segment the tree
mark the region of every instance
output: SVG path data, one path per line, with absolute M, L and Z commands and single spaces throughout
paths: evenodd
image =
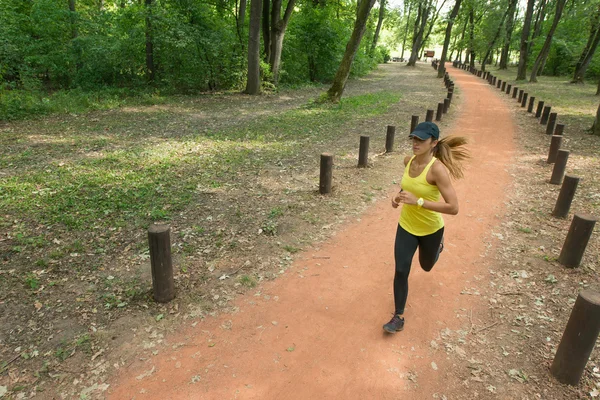
M 423 40 L 421 41 L 421 45 L 419 49 L 419 54 L 421 53 L 424 47 L 427 42 L 432 31 L 436 23 L 439 16 L 439 14 L 444 5 L 446 1 L 447 0 L 443 0 L 442 3 L 435 13 L 429 24 L 429 26 L 427 32 L 424 36 Z M 433 3 L 432 6 L 433 8 Z
M 358 11 L 351 37 L 347 44 L 345 52 L 334 79 L 332 85 L 327 93 L 327 98 L 333 102 L 339 102 L 343 93 L 350 71 L 352 64 L 357 52 L 364 34 L 369 14 L 376 0 L 362 0 Z
M 592 134 L 596 135 L 600 135 L 600 105 L 599 105 L 592 128 L 591 127 Z M 600 82 L 599 84 L 599 92 L 600 90 Z
M 429 14 L 430 8 L 429 0 L 419 1 L 418 8 L 417 17 L 415 23 L 413 37 L 413 42 L 412 46 L 411 55 L 409 59 L 408 66 L 415 66 L 420 50 L 424 32 Z
M 507 69 L 511 42 L 514 25 L 516 7 L 519 0 L 509 0 L 509 7 L 508 18 L 506 26 L 506 34 L 503 47 L 502 48 L 499 65 L 499 69 Z
M 453 24 L 458 14 L 462 0 L 456 0 L 453 8 L 450 14 L 447 25 L 445 35 L 444 43 L 441 57 L 440 62 L 438 69 L 438 78 L 442 78 L 444 75 L 446 58 L 451 36 Z
M 541 0 L 538 4 L 537 9 L 534 25 L 534 28 L 528 50 L 528 51 L 531 56 L 531 51 L 532 45 L 536 38 L 540 36 L 542 31 L 543 24 L 544 24 L 546 7 L 547 3 L 547 0 Z
M 294 8 L 295 0 L 289 0 L 285 10 L 284 16 L 282 19 L 281 14 L 282 0 L 272 0 L 271 25 L 271 34 L 270 38 L 271 42 L 271 48 L 269 62 L 273 76 L 274 85 L 278 84 L 284 35 Z
M 526 80 L 526 72 L 528 56 L 528 51 L 529 37 L 532 17 L 535 0 L 528 0 L 526 12 L 522 30 L 520 49 L 520 54 L 518 70 L 516 80 Z
M 147 78 L 150 82 L 155 80 L 154 49 L 153 35 L 152 22 L 152 11 L 154 0 L 145 0 L 146 12 L 145 22 L 146 26 L 145 35 L 146 62 Z
M 410 21 L 410 18 L 412 10 L 412 2 L 406 0 L 404 5 L 405 11 L 406 14 L 406 7 L 408 2 L 408 14 L 406 24 L 405 31 L 403 39 L 401 57 L 402 61 L 404 58 L 404 53 L 406 45 L 406 40 L 407 40 Z
M 556 9 L 552 25 L 547 35 L 546 39 L 542 48 L 535 61 L 531 71 L 530 82 L 537 82 L 537 75 L 540 71 L 540 67 L 544 64 L 547 57 L 549 53 L 552 40 L 554 33 L 559 22 L 563 11 L 566 0 L 556 0 Z
M 573 78 L 572 83 L 583 83 L 586 71 L 598 46 L 600 39 L 600 3 L 596 12 L 591 15 L 590 22 L 590 35 L 575 67 L 574 77 Z
M 474 10 L 472 4 L 469 11 L 469 44 L 467 53 L 469 57 L 469 64 L 471 68 L 475 68 L 475 64 L 474 33 L 475 26 L 474 19 Z
M 495 34 L 491 42 L 488 46 L 488 49 L 482 61 L 481 62 L 481 70 L 485 72 L 485 66 L 488 61 L 488 60 L 495 48 L 495 45 L 504 25 L 504 22 L 507 16 L 510 11 L 510 6 L 509 6 L 506 11 L 503 15 L 497 29 Z
M 248 50 L 248 72 L 247 83 L 245 93 L 253 95 L 259 94 L 261 85 L 260 80 L 260 23 L 262 4 L 262 0 L 251 0 L 250 11 L 249 37 Z
M 386 8 L 386 0 L 380 0 L 380 4 L 379 11 L 378 21 L 373 40 L 369 53 L 373 55 L 375 48 L 376 48 L 380 32 L 383 21 Z

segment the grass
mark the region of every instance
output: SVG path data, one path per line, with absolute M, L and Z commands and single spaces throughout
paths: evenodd
M 516 81 L 517 67 L 511 67 L 506 70 L 499 70 L 495 67 L 488 67 L 487 70 L 504 81 L 518 87 L 536 98 L 536 103 L 541 100 L 552 107 L 552 112 L 558 112 L 559 122 L 566 124 L 565 130 L 575 130 L 583 132 L 591 128 L 600 99 L 600 96 L 595 95 L 597 87 L 596 82 L 588 82 L 584 84 L 570 84 L 571 77 L 561 76 L 562 77 L 539 76 L 537 84 L 528 82 L 530 70 L 528 73 L 528 79 L 524 81 Z

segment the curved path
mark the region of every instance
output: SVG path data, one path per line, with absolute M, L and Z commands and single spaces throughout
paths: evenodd
M 393 275 L 393 243 L 398 215 L 387 200 L 378 202 L 358 222 L 346 225 L 335 237 L 322 245 L 319 250 L 309 250 L 297 259 L 285 275 L 260 287 L 260 296 L 254 290 L 236 300 L 239 312 L 207 319 L 168 338 L 169 343 L 184 343 L 180 347 L 163 351 L 154 358 L 134 363 L 111 385 L 109 399 L 395 399 L 399 398 L 424 399 L 440 398 L 452 386 L 453 370 L 444 350 L 436 352 L 429 346 L 443 328 L 458 329 L 461 323 L 456 317 L 457 309 L 474 309 L 473 321 L 477 317 L 479 297 L 459 295 L 461 291 L 472 286 L 474 275 L 487 276 L 487 268 L 483 267 L 484 239 L 498 222 L 496 215 L 501 214 L 510 177 L 506 169 L 512 158 L 514 126 L 507 106 L 486 82 L 464 71 L 449 67 L 449 71 L 461 93 L 462 103 L 452 111 L 458 114 L 454 126 L 441 133 L 463 135 L 471 138 L 473 159 L 464 179 L 455 184 L 462 209 L 457 217 L 446 216 L 446 246 L 439 262 L 430 273 L 423 272 L 415 262 L 411 275 L 405 331 L 394 335 L 386 335 L 380 327 L 391 317 L 393 309 L 392 283 Z

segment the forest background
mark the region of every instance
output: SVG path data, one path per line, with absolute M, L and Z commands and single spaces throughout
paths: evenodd
M 272 91 L 282 87 L 331 84 L 359 18 L 360 0 L 253 0 L 223 0 L 0 0 L 0 120 L 21 119 L 30 115 L 111 108 L 128 103 L 157 104 L 169 96 L 247 90 L 251 43 L 257 43 L 260 73 L 257 92 Z M 596 81 L 600 76 L 600 59 L 596 52 L 600 36 L 600 1 L 578 0 L 464 0 L 451 3 L 446 0 L 364 1 L 366 7 L 364 34 L 351 61 L 350 76 L 364 76 L 380 63 L 391 61 L 392 55 L 401 60 L 421 59 L 426 48 L 441 48 L 450 22 L 446 59 L 474 64 L 497 65 L 502 69 L 519 63 L 519 78 L 525 79 L 520 70 L 535 71 L 529 79 L 535 80 L 537 75 L 572 76 L 573 82 Z

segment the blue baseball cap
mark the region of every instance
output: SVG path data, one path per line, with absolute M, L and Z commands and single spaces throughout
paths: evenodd
M 431 122 L 422 122 L 415 127 L 414 131 L 409 134 L 409 137 L 416 137 L 422 140 L 426 140 L 431 137 L 435 140 L 439 140 L 439 128 L 435 123 Z

